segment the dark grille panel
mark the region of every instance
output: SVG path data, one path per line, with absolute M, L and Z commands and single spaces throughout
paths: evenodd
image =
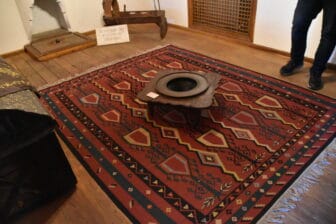
M 253 0 L 192 0 L 192 14 L 193 18 L 192 25 L 203 25 L 218 29 L 218 30 L 240 32 L 238 33 L 248 34 L 249 30 L 250 20 L 252 10 L 252 6 Z

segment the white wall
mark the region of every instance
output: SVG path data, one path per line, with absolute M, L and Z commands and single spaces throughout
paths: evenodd
M 254 40 L 255 44 L 264 46 L 279 50 L 289 52 L 291 45 L 290 41 L 291 39 L 291 33 L 292 21 L 295 8 L 297 1 L 289 0 L 258 0 L 255 25 Z M 320 39 L 320 35 L 322 22 L 322 13 L 320 13 L 318 17 L 314 20 L 309 30 L 308 37 L 306 55 L 307 57 L 314 58 L 315 53 Z M 331 57 L 330 62 L 336 63 L 336 56 L 334 51 L 334 56 Z
M 118 0 L 119 6 L 121 11 L 123 11 L 124 7 L 124 5 L 126 5 L 126 9 L 127 11 L 144 10 L 149 10 L 153 8 L 153 0 Z
M 254 43 L 258 45 L 264 46 L 283 51 L 289 52 L 290 48 L 290 40 L 291 24 L 295 6 L 297 1 L 291 0 L 257 0 L 257 8 L 254 37 Z M 22 24 L 15 1 L 11 0 L 0 0 L 0 24 L 1 28 L 0 41 L 0 54 L 22 49 L 24 44 L 29 43 L 27 35 L 23 28 Z M 102 15 L 103 15 L 102 0 L 64 0 L 64 5 L 72 31 L 83 32 L 94 30 L 95 28 L 103 26 Z M 188 27 L 188 0 L 161 0 L 161 9 L 165 9 L 167 19 L 169 23 L 185 27 Z M 320 38 L 321 16 L 320 15 L 313 23 L 310 29 L 308 40 L 308 45 L 306 55 L 312 59 Z M 123 10 L 123 5 L 126 4 L 128 10 L 148 10 L 153 9 L 153 0 L 119 0 L 120 9 Z M 336 64 L 336 49 L 330 61 Z
M 23 49 L 24 45 L 30 42 L 29 38 L 30 34 L 25 29 L 16 4 L 14 0 L 0 0 L 0 25 L 1 29 L 0 40 L 0 54 L 7 53 Z M 98 27 L 102 27 L 104 24 L 102 18 L 103 15 L 102 0 L 65 0 L 63 1 L 71 31 L 82 32 L 91 31 Z M 153 2 L 146 0 L 119 0 L 120 8 L 123 11 L 123 5 L 126 4 L 127 10 L 145 10 L 153 7 Z
M 173 24 L 180 25 L 178 26 L 188 27 L 188 0 L 161 0 L 161 9 L 165 9 L 166 16 L 168 23 Z
M 18 11 L 18 8 L 14 0 L 0 0 L 0 25 L 1 29 L 0 40 L 0 54 L 2 54 L 23 49 L 24 45 L 29 43 L 31 33 L 29 30 L 25 30 L 24 23 L 29 26 L 28 18 L 23 22 Z M 91 31 L 98 27 L 102 27 L 104 24 L 102 18 L 103 13 L 102 0 L 62 0 L 66 12 L 71 31 L 82 32 Z M 161 8 L 166 10 L 167 19 L 171 23 L 187 27 L 188 25 L 187 0 L 161 0 Z M 151 10 L 155 8 L 152 0 L 119 0 L 120 10 L 123 10 L 125 4 L 126 6 L 126 10 L 130 11 L 133 10 Z M 28 1 L 26 0 L 17 0 L 20 1 Z
M 17 9 L 15 1 L 11 0 L 0 0 L 0 25 L 1 29 L 0 36 L 0 54 L 22 49 L 24 45 L 28 42 L 28 38 L 27 38 L 25 29 L 24 29 L 22 21 Z
M 103 26 L 102 16 L 103 14 L 103 10 L 102 5 L 100 0 L 84 0 L 86 1 L 80 0 L 63 0 L 64 8 L 65 8 L 71 29 L 71 31 L 78 32 L 85 32 L 93 30 L 97 27 Z
M 34 18 L 32 22 L 32 34 L 36 34 L 64 27 L 66 28 L 66 26 L 63 26 L 62 21 L 62 14 L 57 2 L 55 1 L 35 0 L 35 6 L 33 7 L 32 14 L 32 18 Z M 57 9 L 58 8 L 57 12 L 55 9 Z
M 103 17 L 102 19 L 103 13 L 102 0 L 64 0 L 64 5 L 68 13 L 68 17 L 71 28 L 72 31 L 81 32 L 85 32 L 94 30 L 98 27 L 104 26 Z M 148 0 L 118 0 L 119 5 L 121 12 L 124 8 L 124 5 L 126 5 L 126 10 L 130 11 L 133 10 L 147 10 L 152 8 L 153 2 Z
M 256 15 L 254 35 L 254 43 L 257 44 L 273 48 L 280 50 L 288 51 L 290 44 L 290 32 L 291 22 L 293 15 L 296 1 L 290 0 L 274 0 L 270 1 L 266 0 L 259 0 L 258 2 Z M 286 10 L 282 10 L 284 6 L 286 6 Z

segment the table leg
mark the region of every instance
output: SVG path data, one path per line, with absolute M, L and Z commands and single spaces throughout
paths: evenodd
M 193 128 L 194 128 L 199 125 L 201 118 L 201 109 L 195 108 L 188 108 L 187 113 L 187 120 L 189 125 Z
M 154 107 L 155 107 L 154 103 L 148 102 L 147 104 L 148 110 L 147 108 L 148 114 L 150 117 L 153 117 L 154 113 Z

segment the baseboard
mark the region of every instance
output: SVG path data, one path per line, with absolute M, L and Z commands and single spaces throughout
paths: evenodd
M 8 52 L 9 53 L 0 54 L 1 57 L 4 58 L 14 56 L 24 52 L 24 48 L 14 51 Z
M 289 52 L 276 49 L 269 47 L 264 46 L 256 44 L 251 44 L 251 47 L 261 50 L 274 53 L 289 57 L 290 57 L 290 53 Z M 304 57 L 306 58 L 304 60 L 307 62 L 311 62 L 309 63 L 313 62 L 313 59 L 308 57 Z
M 250 46 L 254 48 L 259 49 L 265 51 L 274 53 L 286 56 L 289 58 L 290 57 L 290 53 L 285 51 L 283 51 L 268 47 L 252 43 Z M 336 70 L 336 64 L 330 63 L 328 63 L 327 66 L 328 69 L 331 69 Z M 305 57 L 304 60 L 306 62 L 312 63 L 314 60 L 314 59 L 309 57 Z
M 243 44 L 249 46 L 251 45 L 251 41 L 246 38 L 237 38 L 237 35 L 231 34 L 228 31 L 227 35 L 224 35 L 224 33 L 206 32 L 208 31 L 206 31 L 190 27 L 186 27 L 174 24 L 169 24 L 168 27 L 172 27 L 183 30 L 187 31 L 201 34 L 212 37 L 227 40 L 232 42 L 237 43 Z
M 91 30 L 86 32 L 80 33 L 83 35 L 90 36 L 91 35 L 95 35 L 96 33 L 96 31 L 95 30 Z
M 327 68 L 329 69 L 336 70 L 336 64 L 330 63 L 328 63 Z

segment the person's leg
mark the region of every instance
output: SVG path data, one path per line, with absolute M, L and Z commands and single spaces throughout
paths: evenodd
M 292 29 L 292 35 L 291 39 L 292 43 L 291 52 L 291 59 L 296 62 L 303 62 L 305 50 L 306 50 L 307 34 L 312 21 L 318 14 L 322 9 L 321 0 L 299 0 L 296 7 L 293 20 Z
M 310 26 L 312 21 L 318 14 L 322 9 L 322 5 L 321 0 L 298 0 L 298 2 L 295 10 L 292 24 L 291 43 L 291 49 L 290 53 L 291 59 L 288 64 L 282 67 L 280 71 L 281 75 L 290 75 L 294 73 L 297 69 L 302 67 L 306 48 L 307 36 L 308 30 Z
M 316 52 L 313 64 L 310 70 L 310 75 L 311 77 L 309 83 L 309 88 L 316 90 L 321 89 L 323 86 L 321 76 L 326 67 L 328 61 L 335 47 L 336 43 L 336 0 L 321 0 L 323 7 L 323 22 L 320 42 Z

